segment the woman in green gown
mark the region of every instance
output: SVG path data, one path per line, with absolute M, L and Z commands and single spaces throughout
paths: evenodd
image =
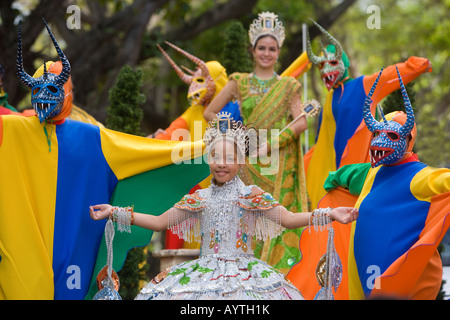
M 284 27 L 275 14 L 263 11 L 250 27 L 249 34 L 254 62 L 254 69 L 252 73 L 234 73 L 230 75 L 230 81 L 205 110 L 204 116 L 207 121 L 211 121 L 227 102 L 234 100 L 238 101 L 244 124 L 251 124 L 257 129 L 260 135 L 267 130 L 267 158 L 259 156 L 259 161 L 247 162 L 240 174 L 242 181 L 248 185 L 257 185 L 269 192 L 284 206 L 292 212 L 308 211 L 302 148 L 299 136 L 307 127 L 306 117 L 300 115 L 303 109 L 301 98 L 301 85 L 294 77 L 280 77 L 274 70 L 284 38 Z M 292 266 L 300 260 L 299 240 L 302 229 L 285 230 L 279 237 L 254 249 L 257 257 L 267 262 L 282 272 L 287 273 Z M 299 116 L 295 123 L 290 123 Z

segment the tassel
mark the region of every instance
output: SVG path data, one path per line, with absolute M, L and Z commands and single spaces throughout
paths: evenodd
M 47 130 L 47 126 L 49 123 L 47 120 L 44 125 L 44 130 L 47 140 L 47 141 L 49 148 L 49 152 L 51 152 L 51 137 L 53 130 L 53 126 L 50 122 L 51 128 L 50 135 L 49 135 Z

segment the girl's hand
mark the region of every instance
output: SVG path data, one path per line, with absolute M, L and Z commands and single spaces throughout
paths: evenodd
M 340 207 L 333 209 L 331 212 L 331 217 L 335 220 L 343 224 L 347 224 L 350 223 L 358 218 L 359 213 L 358 209 L 351 207 Z
M 106 218 L 110 216 L 112 206 L 108 204 L 100 204 L 98 205 L 90 206 L 90 215 L 93 220 L 101 220 Z

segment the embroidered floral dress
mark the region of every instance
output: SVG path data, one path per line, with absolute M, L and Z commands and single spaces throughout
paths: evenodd
M 247 186 L 236 176 L 229 182 L 220 187 L 212 183 L 210 187 L 201 190 L 197 193 L 184 196 L 169 212 L 169 228 L 185 240 L 201 239 L 201 251 L 198 259 L 173 266 L 162 272 L 143 289 L 136 299 L 231 299 L 236 300 L 259 299 L 303 299 L 300 293 L 291 283 L 286 280 L 284 275 L 266 263 L 254 257 L 251 247 L 253 238 L 257 240 L 271 238 L 280 234 L 284 228 L 280 226 L 280 204 L 267 192 L 250 197 L 253 187 Z

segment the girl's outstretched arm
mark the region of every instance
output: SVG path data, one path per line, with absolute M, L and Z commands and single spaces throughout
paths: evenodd
M 284 207 L 280 206 L 281 214 L 281 225 L 289 229 L 292 229 L 312 225 L 311 221 L 313 217 L 317 211 L 309 212 L 293 213 L 289 211 Z M 355 208 L 351 207 L 338 207 L 333 209 L 330 208 L 329 212 L 320 214 L 328 215 L 329 221 L 335 220 L 343 224 L 350 223 L 358 218 L 359 211 Z M 322 221 L 326 221 L 326 219 L 322 219 Z
M 168 210 L 162 214 L 158 216 L 133 212 L 132 219 L 132 224 L 137 226 L 155 231 L 162 231 L 167 229 L 168 223 Z M 113 206 L 106 204 L 98 204 L 90 207 L 90 215 L 93 220 L 101 220 L 106 218 L 110 218 L 112 212 Z

